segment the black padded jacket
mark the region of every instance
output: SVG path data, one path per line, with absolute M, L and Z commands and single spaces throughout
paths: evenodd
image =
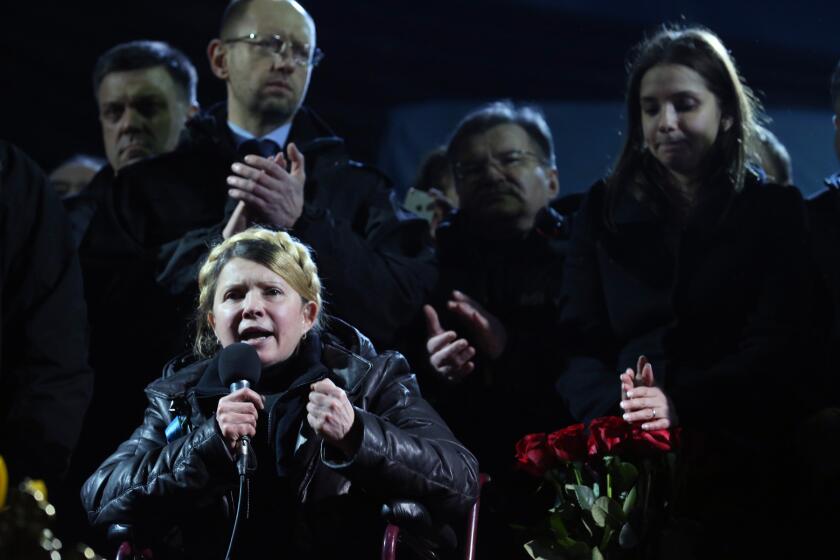
M 361 529 L 370 518 L 371 507 L 396 498 L 422 502 L 436 519 L 444 523 L 462 517 L 477 497 L 477 464 L 419 392 L 416 380 L 403 357 L 391 351 L 378 356 L 369 341 L 354 328 L 333 318 L 330 328 L 320 336 L 310 336 L 301 352 L 316 356 L 315 365 L 296 377 L 285 393 L 307 395 L 310 383 L 327 376 L 346 391 L 355 411 L 362 442 L 351 459 L 340 458 L 308 426 L 302 413 L 294 422 L 296 436 L 283 452 L 292 454 L 284 476 L 277 476 L 264 455 L 260 460 L 250 514 L 253 529 L 248 545 L 254 550 L 279 549 L 315 558 L 358 549 Z M 148 405 L 142 425 L 92 475 L 82 488 L 82 500 L 92 524 L 105 526 L 116 523 L 140 524 L 170 547 L 164 557 L 211 557 L 223 554 L 232 514 L 230 499 L 238 481 L 233 461 L 213 415 L 217 400 L 226 393 L 217 381 L 216 358 L 183 366 L 171 361 L 163 377 L 147 386 Z M 186 417 L 187 433 L 168 442 L 164 431 L 180 415 Z M 269 396 L 264 414 L 271 426 L 272 403 Z M 375 538 L 377 530 L 367 527 L 363 530 Z M 279 457 L 284 453 L 268 453 L 269 458 Z M 266 437 L 266 450 L 274 445 Z M 208 390 L 215 382 L 220 391 Z

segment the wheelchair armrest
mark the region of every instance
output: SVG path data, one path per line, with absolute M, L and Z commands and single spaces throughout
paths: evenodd
M 398 533 L 401 540 L 416 550 L 423 550 L 431 557 L 435 557 L 434 551 L 442 550 L 446 551 L 453 550 L 457 547 L 457 539 L 454 531 L 449 525 L 435 523 L 428 509 L 421 503 L 408 500 L 397 500 L 383 505 L 381 512 L 383 519 L 392 527 L 398 527 L 399 531 L 393 532 L 394 539 Z
M 137 532 L 134 526 L 129 524 L 113 524 L 108 527 L 107 534 L 107 539 L 117 547 L 117 552 L 114 560 L 150 560 L 154 557 L 151 550 L 138 540 Z
M 382 505 L 381 515 L 387 523 L 398 525 L 408 530 L 433 531 L 433 524 L 431 515 L 427 508 L 419 502 L 407 501 L 395 501 Z

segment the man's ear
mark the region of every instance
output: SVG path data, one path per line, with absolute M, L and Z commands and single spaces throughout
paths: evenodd
M 207 48 L 208 59 L 210 64 L 211 70 L 216 77 L 223 80 L 227 80 L 229 76 L 229 72 L 227 66 L 227 46 L 219 39 L 217 38 L 210 41 Z

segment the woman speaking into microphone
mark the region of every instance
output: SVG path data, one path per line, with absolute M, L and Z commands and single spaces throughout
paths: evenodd
M 193 358 L 170 361 L 161 377 L 145 389 L 149 400 L 143 424 L 90 477 L 82 489 L 83 502 L 93 525 L 133 524 L 155 538 L 156 557 L 193 558 L 221 557 L 228 548 L 238 497 L 243 499 L 232 550 L 235 558 L 271 556 L 339 557 L 375 549 L 381 538 L 379 512 L 384 501 L 411 500 L 424 504 L 438 524 L 462 517 L 477 496 L 477 464 L 420 394 L 415 379 L 402 355 L 388 352 L 378 355 L 367 338 L 350 326 L 332 317 L 324 327 L 320 280 L 308 249 L 286 233 L 251 227 L 214 247 L 199 273 L 198 329 Z M 237 463 L 249 476 L 240 493 Z M 250 450 L 242 452 L 243 438 L 248 438 Z

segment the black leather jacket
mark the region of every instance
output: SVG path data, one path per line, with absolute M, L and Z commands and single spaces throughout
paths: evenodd
M 353 458 L 339 460 L 321 438 L 312 432 L 299 408 L 292 425 L 293 437 L 288 440 L 267 438 L 257 474 L 252 475 L 251 539 L 246 539 L 255 551 L 265 545 L 315 557 L 358 548 L 352 541 L 372 517 L 366 515 L 386 500 L 405 499 L 423 502 L 435 519 L 443 522 L 463 516 L 477 496 L 477 465 L 473 456 L 454 437 L 446 425 L 421 396 L 415 378 L 401 354 L 388 352 L 378 356 L 369 341 L 352 327 L 334 319 L 326 333 L 309 337 L 298 354 L 309 355 L 298 359 L 305 372 L 294 371 L 295 379 L 282 393 L 307 398 L 310 383 L 327 376 L 347 392 L 361 429 L 361 445 Z M 226 393 L 218 380 L 215 358 L 184 366 L 172 361 L 163 376 L 145 389 L 149 402 L 143 423 L 90 477 L 82 489 L 82 500 L 92 524 L 102 526 L 118 523 L 144 524 L 158 538 L 168 533 L 169 556 L 210 557 L 222 555 L 230 530 L 232 492 L 238 483 L 235 467 L 213 414 L 218 399 Z M 185 417 L 186 434 L 167 443 L 164 431 L 180 415 Z M 269 394 L 264 413 L 269 426 L 259 427 L 254 447 L 263 429 L 271 434 L 278 421 L 270 411 L 277 410 Z M 367 525 L 365 532 L 375 539 L 382 535 Z M 272 441 L 289 441 L 279 453 Z M 252 542 L 267 537 L 261 545 Z

